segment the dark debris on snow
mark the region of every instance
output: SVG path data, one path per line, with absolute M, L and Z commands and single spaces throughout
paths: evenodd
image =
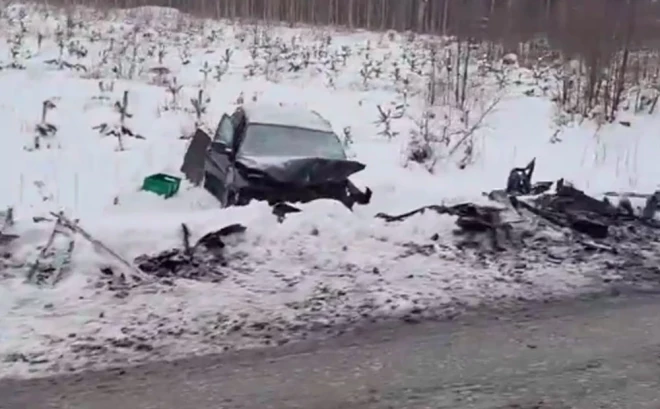
M 182 248 L 169 249 L 154 256 L 142 255 L 136 258 L 135 263 L 142 272 L 161 278 L 183 278 L 203 281 L 220 282 L 225 276 L 224 268 L 227 264 L 223 252 L 225 245 L 223 238 L 232 235 L 242 233 L 246 230 L 245 226 L 238 224 L 233 224 L 216 231 L 208 233 L 198 240 L 194 245 L 190 244 L 190 232 L 188 226 L 182 223 Z
M 660 281 L 660 268 L 656 267 L 660 258 L 660 224 L 654 218 L 660 199 L 660 193 L 646 195 L 646 205 L 637 212 L 625 196 L 616 206 L 607 199 L 600 200 L 590 196 L 561 179 L 554 182 L 543 181 L 532 183 L 536 163 L 533 159 L 526 167 L 512 169 L 507 180 L 506 188 L 483 194 L 493 201 L 493 205 L 465 203 L 450 206 L 440 205 L 429 205 L 398 215 L 376 214 L 387 223 L 403 222 L 414 215 L 428 211 L 455 216 L 455 238 L 450 245 L 475 267 L 497 264 L 508 273 L 518 273 L 542 264 L 560 264 L 577 267 L 590 263 L 592 270 L 604 269 L 619 272 L 629 272 L 633 279 Z M 229 271 L 228 262 L 223 253 L 225 237 L 246 231 L 245 226 L 234 224 L 206 235 L 193 245 L 189 244 L 190 234 L 186 225 L 182 226 L 183 248 L 171 249 L 156 255 L 142 255 L 135 260 L 138 268 L 146 274 L 166 279 L 183 278 L 215 282 L 221 281 Z M 406 253 L 418 251 L 431 257 L 440 238 L 437 234 L 426 243 L 407 243 Z M 281 204 L 274 207 L 273 212 L 280 222 L 288 214 L 301 211 L 291 205 Z M 512 214 L 518 221 L 510 221 Z

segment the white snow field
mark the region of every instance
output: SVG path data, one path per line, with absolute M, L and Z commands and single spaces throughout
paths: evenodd
M 386 33 L 348 32 L 317 28 L 287 28 L 195 20 L 171 10 L 150 8 L 99 15 L 80 9 L 69 34 L 64 32 L 61 58 L 57 27 L 65 27 L 66 17 L 57 11 L 13 5 L 2 18 L 0 61 L 25 67 L 0 70 L 0 208 L 13 207 L 15 223 L 9 232 L 20 236 L 6 249 L 7 267 L 0 274 L 0 376 L 31 376 L 264 345 L 276 345 L 361 319 L 409 313 L 413 309 L 454 309 L 462 305 L 573 294 L 589 286 L 591 278 L 578 269 L 552 265 L 526 268 L 521 279 L 487 266 L 476 269 L 449 245 L 453 218 L 428 213 L 391 225 L 373 217 L 377 212 L 400 213 L 425 205 L 483 199 L 482 192 L 503 187 L 510 169 L 537 157 L 537 180 L 565 177 L 590 193 L 617 190 L 650 192 L 658 189 L 659 116 L 631 116 L 629 127 L 615 123 L 598 127 L 589 121 L 559 125 L 555 107 L 528 70 L 515 66 L 495 67 L 498 74 L 480 73 L 476 62 L 470 83 L 467 124 L 445 103 L 434 107 L 433 132 L 447 131 L 446 145 L 437 147 L 432 173 L 422 165 L 405 161 L 411 138 L 424 112 L 429 62 L 427 42 L 441 40 Z M 350 212 L 335 202 L 312 202 L 280 224 L 264 204 L 221 210 L 216 200 L 202 189 L 184 183 L 178 195 L 167 200 L 140 189 L 143 178 L 158 171 L 177 176 L 188 141 L 179 137 L 192 133 L 196 121 L 190 102 L 201 88 L 210 101 L 201 121 L 213 129 L 223 112 L 233 111 L 240 100 L 303 105 L 326 117 L 341 137 L 350 128 L 350 153 L 368 166 L 354 180 L 374 191 L 372 202 Z M 225 279 L 216 282 L 176 279 L 171 282 L 149 282 L 124 291 L 109 291 L 101 281 L 104 266 L 128 274 L 126 268 L 82 238 L 77 237 L 72 270 L 53 288 L 26 283 L 25 272 L 54 227 L 52 221 L 36 223 L 32 220 L 61 210 L 97 239 L 129 261 L 144 253 L 154 254 L 181 245 L 180 224 L 187 223 L 195 238 L 231 223 L 243 223 L 248 231 L 229 240 Z M 145 139 L 124 138 L 122 151 L 116 136 L 102 136 L 94 126 L 119 124 L 119 115 L 112 106 L 128 90 L 128 127 Z M 42 138 L 40 149 L 34 149 L 35 133 L 46 99 L 54 104 L 45 121 L 57 127 L 55 135 Z M 402 104 L 402 117 L 391 119 L 388 137 L 377 107 L 394 112 Z M 438 234 L 432 256 L 414 249 Z M 223 71 L 225 50 L 232 53 L 222 78 L 216 78 L 216 65 Z M 175 79 L 179 89 L 175 102 L 165 82 Z M 378 68 L 365 80 L 362 74 L 370 60 Z M 63 67 L 59 58 L 86 70 Z M 170 74 L 157 74 L 157 67 L 166 67 Z M 440 98 L 454 97 L 446 89 Z M 74 54 L 83 46 L 87 55 Z M 291 63 L 302 68 L 290 72 Z

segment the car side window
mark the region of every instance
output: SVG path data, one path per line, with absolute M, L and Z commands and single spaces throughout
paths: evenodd
M 233 142 L 234 136 L 234 127 L 230 117 L 225 114 L 222 118 L 219 124 L 214 137 L 214 142 L 221 142 L 227 146 L 231 148 Z

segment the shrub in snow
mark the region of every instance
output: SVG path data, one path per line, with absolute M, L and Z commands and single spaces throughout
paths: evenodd
M 87 72 L 87 67 L 79 62 L 70 62 L 64 59 L 65 49 L 69 55 L 79 59 L 86 57 L 88 52 L 86 48 L 78 41 L 68 40 L 64 31 L 58 30 L 56 33 L 56 40 L 59 52 L 58 54 L 58 58 L 44 61 L 44 63 L 55 67 L 60 70 L 67 69 L 83 72 Z
M 92 97 L 93 100 L 104 101 L 110 101 L 110 95 L 114 90 L 114 85 L 115 85 L 114 81 L 100 81 L 97 83 L 99 91 L 99 95 Z
M 132 114 L 128 113 L 128 91 L 124 91 L 123 97 L 121 101 L 116 101 L 114 107 L 116 113 L 119 114 L 119 121 L 115 124 L 102 123 L 92 128 L 93 129 L 99 131 L 100 134 L 104 136 L 112 136 L 117 138 L 118 145 L 117 150 L 121 151 L 125 151 L 124 138 L 128 137 L 136 139 L 146 139 L 141 135 L 133 132 L 126 124 L 126 119 L 132 118 Z
M 385 109 L 380 105 L 377 106 L 379 115 L 378 120 L 375 122 L 381 129 L 378 134 L 386 137 L 390 140 L 398 135 L 398 131 L 392 130 L 392 120 L 403 118 L 403 105 L 397 105 L 393 108 L 389 109 Z
M 406 163 L 413 162 L 423 165 L 429 172 L 433 172 L 433 169 L 437 160 L 436 153 L 436 147 L 435 145 L 442 142 L 442 135 L 436 134 L 435 114 L 429 111 L 425 111 L 420 118 L 415 121 L 416 127 L 410 130 L 410 139 L 406 148 Z
M 199 70 L 201 74 L 202 72 L 203 78 L 203 84 L 206 85 L 208 80 L 208 76 L 211 71 L 208 61 L 205 61 L 202 67 Z
M 184 86 L 178 84 L 178 80 L 175 76 L 172 80 L 166 83 L 166 91 L 170 96 L 170 101 L 166 102 L 163 108 L 166 111 L 173 111 L 177 110 L 181 108 L 179 104 L 179 97 L 180 93 Z
M 205 129 L 206 125 L 203 120 L 203 117 L 206 113 L 208 105 L 211 101 L 211 97 L 205 97 L 203 91 L 199 88 L 198 93 L 196 98 L 191 98 L 190 102 L 192 106 L 192 111 L 195 116 L 194 126 L 195 130 L 202 129 L 209 134 L 212 133 L 209 129 Z M 192 133 L 188 133 L 183 135 L 180 139 L 188 139 L 193 137 L 194 131 Z
M 19 70 L 23 70 L 26 68 L 22 61 L 23 59 L 27 59 L 31 58 L 31 53 L 26 48 L 24 43 L 25 33 L 25 29 L 24 25 L 21 25 L 21 30 L 17 33 L 9 38 L 7 42 L 10 47 L 9 54 L 10 52 L 10 63 L 5 66 L 4 68 Z
M 35 150 L 40 150 L 43 146 L 42 141 L 46 140 L 45 147 L 50 149 L 52 146 L 52 141 L 56 135 L 58 128 L 46 120 L 48 112 L 57 106 L 50 100 L 45 100 L 42 104 L 42 108 L 41 121 L 35 126 L 35 130 L 33 144 L 31 147 L 26 147 L 25 149 L 30 151 Z

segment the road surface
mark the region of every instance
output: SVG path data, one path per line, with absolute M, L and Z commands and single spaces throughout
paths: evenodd
M 660 408 L 660 298 L 647 295 L 580 301 L 542 307 L 538 306 L 500 316 L 494 313 L 442 323 L 409 324 L 379 329 L 317 345 L 301 345 L 273 351 L 245 352 L 232 355 L 195 358 L 173 363 L 158 363 L 122 371 L 115 370 L 28 381 L 0 381 L 0 407 L 10 409 L 235 409 L 302 408 L 306 409 L 461 408 L 493 409 L 497 408 L 544 409 Z

